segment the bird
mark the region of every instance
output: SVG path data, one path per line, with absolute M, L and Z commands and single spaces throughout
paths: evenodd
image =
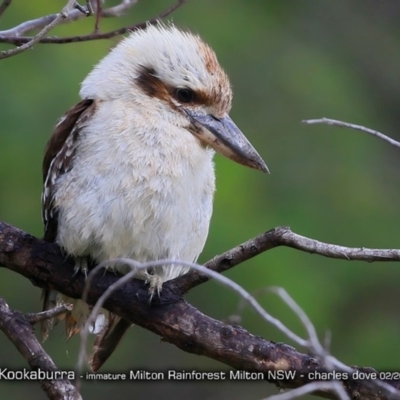
M 205 245 L 211 219 L 215 186 L 215 175 L 213 159 L 215 151 L 244 166 L 267 172 L 268 168 L 262 158 L 229 116 L 232 102 L 232 89 L 227 75 L 220 65 L 213 49 L 197 35 L 170 24 L 159 23 L 134 31 L 121 41 L 99 62 L 82 82 L 80 92 L 81 100 L 59 120 L 46 146 L 43 165 L 42 215 L 44 223 L 44 240 L 60 245 L 62 252 L 75 260 L 75 272 L 86 272 L 91 266 L 116 258 L 126 258 L 142 262 L 166 259 L 195 262 Z M 96 372 L 112 353 L 131 324 L 118 316 L 109 313 L 90 329 L 97 335 L 89 367 Z M 43 309 L 47 310 L 64 301 L 74 304 L 73 309 L 65 315 L 67 336 L 70 337 L 82 328 L 90 312 L 90 307 L 81 300 L 74 300 L 47 288 L 43 293 Z M 136 278 L 147 281 L 150 297 L 161 292 L 163 283 L 188 272 L 187 266 L 167 265 L 138 272 Z M 52 319 L 42 325 L 42 337 L 46 339 L 53 324 Z M 125 266 L 114 266 L 121 274 L 130 271 Z

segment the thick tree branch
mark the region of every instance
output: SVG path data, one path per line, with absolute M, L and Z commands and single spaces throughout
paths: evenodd
M 41 386 L 49 398 L 54 400 L 58 399 L 81 400 L 81 396 L 77 390 L 68 379 L 59 379 L 62 373 L 56 366 L 47 353 L 45 352 L 35 336 L 31 323 L 23 314 L 11 310 L 4 300 L 0 298 L 0 328 L 27 361 L 33 371 L 38 371 L 49 372 L 48 376 L 56 378 L 53 379 L 40 380 Z
M 104 304 L 106 308 L 130 321 L 155 333 L 184 351 L 209 357 L 222 362 L 236 369 L 266 373 L 279 370 L 296 370 L 296 377 L 292 380 L 278 382 L 266 374 L 267 379 L 281 387 L 292 388 L 301 386 L 309 382 L 308 373 L 314 371 L 328 371 L 318 359 L 298 352 L 287 344 L 269 342 L 255 336 L 238 326 L 227 325 L 203 314 L 189 304 L 181 297 L 182 291 L 178 279 L 165 284 L 160 298 L 155 298 L 150 307 L 148 300 L 148 288 L 142 281 L 134 280 L 117 289 Z M 85 281 L 81 275 L 71 280 L 72 260 L 66 260 L 56 245 L 47 243 L 4 223 L 0 223 L 0 264 L 28 278 L 37 286 L 55 289 L 73 298 L 80 298 L 84 289 Z M 382 256 L 378 257 L 380 250 L 348 249 L 340 246 L 328 245 L 294 234 L 287 228 L 277 228 L 212 260 L 209 264 L 215 270 L 224 270 L 268 249 L 281 245 L 288 245 L 302 250 L 345 259 L 353 259 L 382 260 Z M 343 382 L 350 396 L 366 399 L 395 399 L 395 395 L 382 393 L 371 383 L 349 379 Z M 111 284 L 120 279 L 114 273 L 95 275 L 87 299 L 88 303 L 93 305 Z M 383 252 L 385 260 L 398 260 L 399 251 L 392 250 Z M 327 398 L 338 398 L 333 392 L 322 392 L 318 394 Z M 391 385 L 396 388 L 400 387 L 400 381 L 391 381 Z M 184 290 L 194 286 L 187 283 Z M 257 243 L 252 248 L 251 243 Z

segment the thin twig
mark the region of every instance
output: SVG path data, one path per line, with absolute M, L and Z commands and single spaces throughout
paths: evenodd
M 35 36 L 28 42 L 16 48 L 5 51 L 0 52 L 0 59 L 7 58 L 18 54 L 23 52 L 32 47 L 42 39 L 46 34 L 63 20 L 68 17 L 69 13 L 75 6 L 77 0 L 68 0 L 66 5 L 53 21 L 46 26 Z
M 0 6 L 0 18 L 2 15 L 10 4 L 11 4 L 12 0 L 3 0 L 3 1 Z
M 307 331 L 309 344 L 308 345 L 309 351 L 321 360 L 328 370 L 333 371 L 341 371 L 351 374 L 356 371 L 331 355 L 321 343 L 318 338 L 315 327 L 305 312 L 294 300 L 288 293 L 286 290 L 280 287 L 272 287 L 270 288 L 266 288 L 278 295 L 288 306 L 300 320 Z M 370 383 L 383 389 L 394 396 L 400 399 L 400 392 L 387 383 L 380 380 L 375 380 Z M 342 391 L 343 396 L 345 393 L 341 384 L 333 390 L 338 393 Z
M 308 343 L 307 348 L 311 354 L 315 355 L 322 360 L 329 370 L 331 370 L 335 367 L 346 372 L 352 372 L 352 369 L 347 366 L 336 359 L 332 359 L 329 353 L 319 340 L 314 326 L 304 311 L 294 300 L 288 293 L 286 290 L 281 287 L 264 287 L 252 293 L 253 297 L 257 297 L 261 294 L 269 293 L 273 293 L 280 297 L 283 302 L 289 307 L 300 320 L 300 321 L 305 328 L 308 334 Z M 242 297 L 238 305 L 237 313 L 239 316 L 243 314 L 244 309 L 247 303 Z
M 280 287 L 270 287 L 269 290 L 279 296 L 294 313 L 298 317 L 305 328 L 307 332 L 308 336 L 309 343 L 308 348 L 310 350 L 321 359 L 324 359 L 327 353 L 325 349 L 320 342 L 314 326 L 304 311 L 294 300 L 287 292 L 286 290 Z M 328 369 L 332 369 L 332 365 L 327 365 Z
M 380 132 L 363 126 L 332 119 L 326 118 L 324 117 L 319 119 L 315 119 L 303 120 L 302 123 L 309 124 L 325 124 L 345 128 L 349 128 L 355 130 L 361 131 L 377 137 L 381 139 L 398 148 L 400 148 L 400 142 L 399 142 Z
M 63 304 L 57 305 L 57 306 L 51 309 L 44 311 L 36 313 L 29 313 L 25 314 L 25 318 L 32 324 L 35 324 L 44 320 L 53 318 L 54 317 L 58 316 L 72 310 L 73 308 L 73 304 L 65 303 Z
M 108 39 L 136 30 L 145 28 L 149 24 L 154 24 L 165 18 L 187 2 L 189 0 L 179 0 L 176 4 L 166 10 L 155 17 L 147 21 L 124 27 L 104 33 L 94 33 L 85 35 L 64 37 L 46 37 L 41 39 L 38 43 L 55 44 L 59 44 L 79 42 L 87 41 Z M 8 43 L 18 45 L 25 43 L 31 40 L 31 37 L 21 36 L 9 36 L 9 31 L 3 31 L 7 33 L 5 35 L 0 31 L 0 43 Z
M 34 30 L 41 29 L 49 24 L 56 18 L 58 14 L 51 14 L 24 22 L 10 29 L 6 30 L 0 31 L 0 42 L 16 44 L 22 44 L 23 42 L 16 43 L 11 41 L 6 42 L 4 39 L 8 37 L 12 40 L 18 40 L 23 35 Z M 102 10 L 101 17 L 106 18 L 122 16 L 126 11 L 137 3 L 137 0 L 123 0 L 121 3 L 115 6 Z M 87 17 L 88 15 L 92 15 L 93 9 L 88 10 L 87 6 L 85 7 L 75 5 L 75 9 L 72 9 L 67 18 L 66 18 L 59 23 L 63 24 L 68 23 Z M 25 39 L 31 39 L 29 36 Z
M 7 30 L 0 31 L 0 42 L 14 44 L 22 44 L 32 39 L 32 37 L 25 37 L 26 40 L 22 41 L 17 41 L 24 34 L 31 31 L 41 29 L 48 25 L 50 23 L 56 18 L 58 14 L 50 14 L 36 19 L 26 21 L 14 27 Z M 86 9 L 81 10 L 76 8 L 72 9 L 67 18 L 59 22 L 62 23 L 67 23 L 75 21 L 86 17 Z M 9 41 L 5 40 L 9 37 Z
M 45 371 L 57 378 L 53 379 L 40 379 L 42 387 L 49 399 L 66 399 L 81 400 L 81 396 L 77 390 L 68 379 L 66 379 L 54 363 L 50 356 L 46 353 L 36 337 L 30 323 L 22 313 L 11 310 L 5 301 L 0 298 L 0 331 L 3 331 L 8 338 L 27 361 L 33 371 Z
M 100 0 L 94 0 L 96 5 L 95 8 L 96 8 L 95 15 L 95 24 L 94 33 L 98 33 L 100 30 L 99 26 L 101 17 L 102 9 L 102 5 Z M 90 1 L 91 0 L 88 0 L 88 5 Z

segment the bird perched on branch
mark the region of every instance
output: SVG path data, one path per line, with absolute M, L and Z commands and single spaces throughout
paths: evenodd
M 232 93 L 228 78 L 220 66 L 213 50 L 197 36 L 179 30 L 172 25 L 159 24 L 132 33 L 112 50 L 93 70 L 82 83 L 80 94 L 82 100 L 60 119 L 47 145 L 43 165 L 44 188 L 42 197 L 45 240 L 57 243 L 65 253 L 75 258 L 77 270 L 108 260 L 121 257 L 143 262 L 164 259 L 170 259 L 194 262 L 204 247 L 210 222 L 215 184 L 213 157 L 215 151 L 241 164 L 267 172 L 265 163 L 228 115 L 231 107 Z M 92 369 L 97 370 L 110 355 L 130 325 L 126 320 L 109 314 L 105 326 L 93 326 L 94 333 L 98 333 L 91 362 Z M 160 291 L 163 283 L 187 272 L 187 268 L 173 265 L 140 272 L 136 276 L 147 281 L 151 295 Z M 66 316 L 67 337 L 79 331 L 89 314 L 89 306 L 81 301 L 67 299 L 75 304 L 73 311 Z M 66 298 L 54 291 L 44 290 L 44 309 L 48 309 Z M 43 325 L 43 337 L 47 337 L 50 323 Z

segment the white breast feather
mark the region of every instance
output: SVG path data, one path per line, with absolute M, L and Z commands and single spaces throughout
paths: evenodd
M 59 206 L 59 227 L 57 240 L 69 253 L 77 256 L 91 255 L 98 263 L 112 258 L 125 257 L 143 262 L 165 258 L 191 262 L 196 260 L 204 246 L 211 216 L 215 180 L 212 159 L 213 151 L 204 148 L 192 134 L 167 122 L 162 118 L 157 118 L 157 123 L 133 109 L 128 116 L 121 101 L 117 100 L 100 104 L 91 124 L 81 133 L 80 149 L 71 171 L 63 176 L 58 183 L 54 205 Z M 163 270 L 164 280 L 172 279 L 187 270 L 174 266 Z M 114 115 L 111 120 L 107 115 Z

